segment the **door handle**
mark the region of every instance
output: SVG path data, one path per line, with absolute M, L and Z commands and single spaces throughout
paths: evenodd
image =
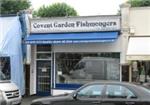
M 92 104 L 100 104 L 102 102 L 98 101 L 94 101 L 96 102 L 92 102 Z
M 126 105 L 135 105 L 135 102 L 125 102 Z

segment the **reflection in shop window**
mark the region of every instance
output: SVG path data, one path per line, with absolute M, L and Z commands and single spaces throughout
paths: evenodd
M 73 69 L 75 70 L 80 69 L 84 69 L 85 67 L 85 62 L 81 62 L 76 65 L 75 66 Z
M 0 80 L 10 80 L 11 76 L 10 75 L 10 57 L 0 57 Z
M 119 80 L 120 74 L 119 68 L 120 58 L 120 53 L 56 53 L 56 65 L 57 83 L 86 83 L 95 80 Z

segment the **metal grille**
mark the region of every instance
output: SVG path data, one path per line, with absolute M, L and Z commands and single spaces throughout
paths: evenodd
M 38 45 L 37 47 L 36 60 L 37 76 L 37 93 L 40 95 L 47 95 L 49 93 L 50 95 L 51 81 L 51 63 L 52 59 L 51 54 L 51 46 L 49 45 Z
M 49 92 L 50 90 L 50 77 L 51 65 L 51 61 L 37 61 L 37 74 L 38 72 L 37 79 L 38 91 L 41 92 Z
M 16 98 L 19 97 L 19 90 L 15 90 L 13 91 L 5 91 L 5 94 L 8 99 Z

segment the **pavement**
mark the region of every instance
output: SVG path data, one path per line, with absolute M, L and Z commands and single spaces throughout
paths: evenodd
M 40 96 L 26 96 L 22 97 L 22 104 L 20 105 L 31 105 L 29 104 L 33 101 L 32 100 L 42 97 Z

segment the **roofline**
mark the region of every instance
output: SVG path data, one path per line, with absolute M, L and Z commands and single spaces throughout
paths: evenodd
M 34 18 L 30 18 L 30 20 L 38 20 L 45 19 L 43 20 L 52 19 L 61 19 L 74 18 L 83 18 L 96 17 L 105 17 L 112 18 L 110 17 L 117 18 L 121 18 L 121 16 L 119 15 L 92 15 L 88 16 L 70 16 L 56 17 L 40 17 Z
M 103 80 L 105 81 L 103 81 L 99 80 L 101 81 L 96 81 L 88 83 L 87 85 L 90 84 L 99 84 L 97 83 L 106 84 L 114 84 L 127 85 L 136 85 L 136 84 L 128 82 L 122 82 L 113 80 L 115 81 L 111 80 L 111 81 L 106 80 L 108 81 Z

